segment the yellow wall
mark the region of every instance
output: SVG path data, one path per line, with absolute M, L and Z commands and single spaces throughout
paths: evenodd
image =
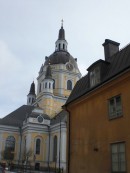
M 68 106 L 70 113 L 70 173 L 87 173 L 85 172 L 94 173 L 111 173 L 111 155 L 110 144 L 115 143 L 121 141 L 126 141 L 126 158 L 128 164 L 130 162 L 130 154 L 129 156 L 130 148 L 130 136 L 129 132 L 130 112 L 130 73 L 127 73 L 115 80 L 103 86 L 92 92 L 86 96 L 84 96 L 78 100 Z M 123 117 L 117 118 L 118 119 L 109 120 L 108 113 L 108 98 L 121 94 L 122 101 L 123 107 Z M 127 165 L 127 172 L 130 172 L 130 164 Z M 94 147 L 98 149 L 98 151 L 94 151 Z

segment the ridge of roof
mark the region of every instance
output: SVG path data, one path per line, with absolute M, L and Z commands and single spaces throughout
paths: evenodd
M 77 82 L 69 97 L 66 102 L 64 106 L 63 104 L 63 107 L 67 105 L 75 100 L 79 98 L 85 94 L 88 93 L 96 88 L 101 85 L 108 81 L 119 74 L 123 72 L 127 69 L 130 68 L 130 44 L 129 44 L 123 48 L 118 52 L 109 58 L 109 62 L 107 65 L 107 62 L 104 71 L 101 73 L 104 73 L 102 80 L 99 84 L 93 87 L 89 87 L 89 73 L 88 73 L 78 81 Z M 97 63 L 100 62 L 101 62 L 101 60 L 98 60 L 92 64 L 92 66 Z M 102 61 L 103 63 L 104 61 L 104 60 Z

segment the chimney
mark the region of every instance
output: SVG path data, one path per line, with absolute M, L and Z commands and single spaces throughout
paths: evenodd
M 109 61 L 109 58 L 113 55 L 119 51 L 119 45 L 121 44 L 114 41 L 107 39 L 104 40 L 106 41 L 102 44 L 104 47 L 105 60 L 108 61 Z

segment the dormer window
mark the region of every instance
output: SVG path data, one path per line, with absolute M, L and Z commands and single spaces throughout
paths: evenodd
M 100 82 L 100 68 L 99 67 L 95 67 L 91 72 L 90 70 L 90 86 L 92 87 L 96 85 Z

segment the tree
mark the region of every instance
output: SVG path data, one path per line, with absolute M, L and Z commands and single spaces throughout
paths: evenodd
M 23 164 L 24 162 L 27 166 L 29 158 L 31 157 L 33 153 L 32 149 L 27 149 L 29 150 L 25 149 L 23 153 Z

